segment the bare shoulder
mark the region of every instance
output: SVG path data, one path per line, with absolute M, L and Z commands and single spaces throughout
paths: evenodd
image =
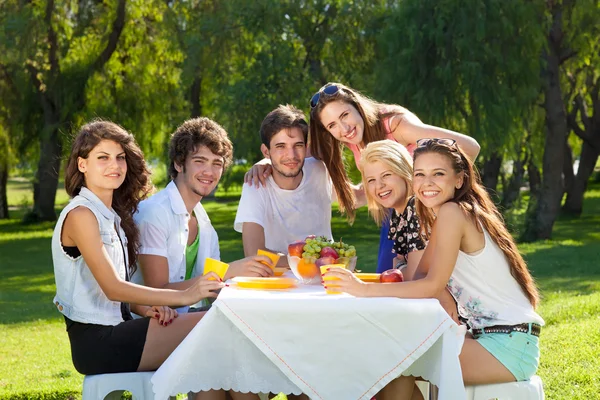
M 459 205 L 453 202 L 447 202 L 441 206 L 438 212 L 437 219 L 437 223 L 442 222 L 452 224 L 463 224 L 468 221 L 467 216 L 464 212 L 459 206 Z
M 68 233 L 73 232 L 85 231 L 89 230 L 94 227 L 99 228 L 98 222 L 93 212 L 88 208 L 83 206 L 79 206 L 70 211 L 65 219 L 64 228 Z

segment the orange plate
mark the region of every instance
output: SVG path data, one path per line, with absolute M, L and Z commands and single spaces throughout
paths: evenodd
M 295 287 L 297 282 L 295 279 L 279 277 L 272 277 L 268 278 L 258 277 L 236 277 L 231 280 L 239 287 L 250 289 L 269 290 L 286 289 L 290 288 Z
M 355 276 L 359 279 L 365 282 L 380 282 L 380 274 L 376 273 L 355 273 Z

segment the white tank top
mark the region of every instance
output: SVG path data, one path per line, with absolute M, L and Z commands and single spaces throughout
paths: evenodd
M 487 231 L 483 229 L 485 244 L 483 250 L 477 254 L 472 255 L 459 251 L 455 267 L 448 284 L 451 292 L 458 304 L 460 314 L 469 320 L 470 327 L 475 329 L 497 325 L 512 325 L 531 322 L 543 325 L 544 321 L 534 310 L 531 304 L 518 283 L 510 273 L 510 266 L 503 252 L 491 238 Z

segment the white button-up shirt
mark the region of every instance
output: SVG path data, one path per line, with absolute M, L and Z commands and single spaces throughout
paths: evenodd
M 184 281 L 186 272 L 186 249 L 189 233 L 188 225 L 190 217 L 180 193 L 175 183 L 171 181 L 165 189 L 140 203 L 138 212 L 133 216 L 140 230 L 141 247 L 138 254 L 155 255 L 167 258 L 169 269 L 169 282 L 172 283 Z M 220 259 L 220 253 L 217 233 L 202 205 L 198 203 L 193 209 L 199 224 L 199 244 L 196 262 L 192 272 L 192 277 L 203 274 L 204 263 L 206 258 Z M 132 278 L 133 282 L 143 284 L 142 274 L 139 267 Z

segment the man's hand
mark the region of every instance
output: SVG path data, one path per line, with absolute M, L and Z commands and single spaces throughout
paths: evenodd
M 273 269 L 270 267 L 271 261 L 267 256 L 262 256 L 254 255 L 229 263 L 229 267 L 225 275 L 224 280 L 226 280 L 238 276 L 261 277 L 266 277 L 273 276 Z

